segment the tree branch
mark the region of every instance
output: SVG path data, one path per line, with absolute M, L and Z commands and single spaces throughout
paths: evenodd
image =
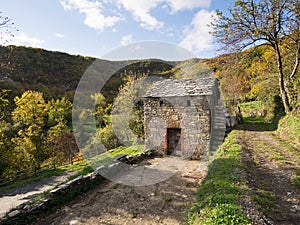
M 297 52 L 296 50 L 295 64 L 292 72 L 290 76 L 290 80 L 291 78 L 292 80 L 297 72 L 299 65 L 300 61 L 299 63 L 300 59 L 300 44 L 298 41 Z

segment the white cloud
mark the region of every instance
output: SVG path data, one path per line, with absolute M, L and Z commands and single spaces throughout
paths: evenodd
M 164 22 L 160 20 L 156 17 L 151 14 L 151 11 L 160 7 L 169 9 L 171 13 L 175 13 L 182 10 L 191 10 L 197 8 L 209 8 L 212 0 L 104 0 L 100 1 L 94 0 L 59 0 L 60 4 L 62 5 L 65 10 L 78 10 L 80 13 L 85 15 L 84 24 L 96 30 L 101 31 L 108 27 L 113 27 L 115 24 L 124 19 L 116 12 L 120 12 L 124 9 L 132 14 L 134 20 L 140 23 L 140 26 L 148 30 L 159 30 L 164 26 Z M 103 12 L 108 12 L 107 7 L 112 7 L 116 10 L 109 12 L 113 15 L 106 16 Z
M 102 31 L 105 29 L 103 28 L 112 27 L 119 21 L 123 19 L 122 18 L 117 16 L 104 16 L 102 12 L 103 8 L 103 6 L 100 2 L 96 1 L 82 0 L 59 0 L 60 4 L 62 5 L 65 10 L 79 10 L 80 13 L 85 14 L 86 18 L 85 16 L 84 24 L 98 31 Z
M 64 34 L 60 33 L 55 33 L 55 37 L 62 38 L 66 37 L 65 36 Z
M 128 36 L 123 36 L 120 43 L 122 44 L 120 45 L 127 45 L 133 42 L 133 40 L 132 35 L 126 35 Z
M 196 52 L 197 53 L 202 52 L 206 50 L 210 50 L 213 46 L 212 45 L 212 37 L 210 33 L 211 29 L 211 28 L 207 26 L 212 22 L 212 18 L 215 14 L 215 12 L 214 11 L 210 12 L 206 10 L 200 10 L 194 17 L 191 23 L 185 32 L 185 36 L 184 38 L 179 45 L 184 48 L 192 52 Z
M 176 12 L 182 10 L 191 10 L 197 8 L 209 8 L 211 3 L 211 0 L 167 0 L 167 2 L 170 6 L 172 10 L 172 12 Z
M 150 13 L 150 11 L 158 6 L 158 4 L 162 2 L 162 0 L 118 0 L 118 3 L 122 5 L 124 9 L 132 13 L 136 21 L 140 22 L 140 25 L 144 28 L 150 30 L 159 29 L 163 26 L 163 22 L 158 20 L 153 16 Z
M 191 10 L 197 8 L 209 8 L 210 4 L 211 4 L 211 0 L 116 0 L 120 9 L 120 5 L 126 10 L 132 13 L 135 20 L 139 22 L 142 27 L 149 30 L 159 29 L 163 27 L 164 23 L 156 18 L 152 15 L 151 16 L 151 11 L 159 6 L 165 8 L 170 8 L 172 13 L 175 13 L 182 10 Z
M 8 35 L 6 37 L 5 33 L 4 35 L 2 35 L 1 39 L 6 40 L 8 41 L 3 44 L 5 45 L 14 45 L 19 46 L 36 47 L 43 47 L 43 45 L 45 41 L 34 37 L 30 37 L 30 36 L 24 33 L 18 33 L 12 37 Z

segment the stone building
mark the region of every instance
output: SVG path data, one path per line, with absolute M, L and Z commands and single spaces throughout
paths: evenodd
M 189 78 L 183 79 L 168 79 L 156 82 L 146 93 L 143 97 L 144 103 L 144 110 L 145 144 L 146 148 L 155 150 L 158 153 L 164 155 L 174 155 L 181 156 L 185 158 L 202 159 L 212 154 L 219 144 L 223 141 L 225 130 L 225 119 L 223 107 L 219 103 L 220 97 L 217 79 L 209 78 L 203 78 L 199 79 Z

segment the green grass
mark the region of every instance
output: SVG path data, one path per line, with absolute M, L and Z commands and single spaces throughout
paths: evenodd
M 248 124 L 256 125 L 257 129 L 261 130 L 262 131 L 275 131 L 277 129 L 278 125 L 276 122 L 272 121 L 268 121 L 264 118 L 260 116 L 256 116 L 254 117 L 248 116 L 250 117 L 244 117 L 244 123 L 250 125 Z
M 294 171 L 294 176 L 293 174 L 292 180 L 293 184 L 299 188 L 300 190 L 300 169 Z
M 232 131 L 218 150 L 214 160 L 209 164 L 208 173 L 197 193 L 197 200 L 189 211 L 186 219 L 188 224 L 205 224 L 210 225 L 225 224 L 250 224 L 249 220 L 243 215 L 241 206 L 237 203 L 247 191 L 245 188 L 246 180 L 237 173 L 243 169 L 240 157 L 240 152 L 243 148 L 235 141 L 236 131 Z
M 252 101 L 250 102 L 240 103 L 239 105 L 241 109 L 241 110 L 245 111 L 256 110 L 260 110 L 262 105 L 262 102 L 260 101 Z
M 280 137 L 288 139 L 288 140 L 297 143 L 299 146 L 300 144 L 300 114 L 288 114 L 279 121 L 279 128 L 277 132 L 277 133 Z
M 51 177 L 60 175 L 64 173 L 65 172 L 63 169 L 57 168 L 56 169 L 52 169 L 41 171 L 41 172 L 31 176 L 18 180 L 13 181 L 4 186 L 1 186 L 0 188 L 0 192 L 2 192 L 18 187 L 31 183 L 37 181 L 41 180 L 45 178 L 49 178 Z
M 4 186 L 0 187 L 0 192 L 6 191 L 11 189 L 35 182 L 43 179 L 61 175 L 68 171 L 79 171 L 74 175 L 69 177 L 68 180 L 74 179 L 79 176 L 88 174 L 94 171 L 94 169 L 100 166 L 112 164 L 114 157 L 121 154 L 134 155 L 141 153 L 144 149 L 144 145 L 139 145 L 135 146 L 126 147 L 122 146 L 115 149 L 110 150 L 93 158 L 79 162 L 62 166 L 55 169 L 44 170 L 39 173 L 29 177 L 22 179 L 14 181 Z
M 252 102 L 240 103 L 239 106 L 240 108 L 244 117 L 251 117 L 261 115 L 263 114 L 262 107 L 262 102 L 258 101 L 250 101 Z
M 92 168 L 96 168 L 101 166 L 108 165 L 112 164 L 115 157 L 122 154 L 132 155 L 136 155 L 140 153 L 144 150 L 144 145 L 139 145 L 135 146 L 129 146 L 131 147 L 121 146 L 119 147 L 108 151 L 104 153 L 94 157 L 88 160 L 88 161 Z

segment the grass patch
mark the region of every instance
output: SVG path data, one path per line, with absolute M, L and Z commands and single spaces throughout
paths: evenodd
M 271 211 L 275 211 L 274 207 L 275 201 L 275 195 L 273 192 L 262 189 L 257 189 L 259 190 L 256 190 L 254 195 L 251 196 L 251 199 L 255 201 L 259 204 L 260 208 L 262 211 L 262 212 L 266 214 L 267 213 Z
M 299 188 L 300 190 L 300 169 L 294 171 L 294 176 L 293 174 L 292 180 L 293 184 Z
M 248 117 L 243 117 L 245 124 L 249 124 L 256 125 L 258 130 L 265 131 L 273 131 L 277 130 L 278 125 L 276 121 L 268 121 L 264 118 L 260 116 L 251 117 L 252 116 Z
M 68 171 L 79 171 L 74 175 L 69 177 L 68 180 L 72 180 L 79 176 L 88 174 L 94 171 L 94 169 L 100 166 L 112 164 L 114 157 L 121 154 L 134 155 L 141 153 L 144 149 L 144 145 L 139 145 L 135 146 L 126 147 L 122 146 L 115 149 L 110 150 L 91 159 L 85 160 L 71 164 L 69 164 L 52 169 L 45 169 L 38 173 L 28 177 L 8 183 L 7 185 L 0 186 L 0 193 L 11 189 L 29 184 L 43 179 L 61 175 Z
M 64 170 L 60 169 L 62 168 L 57 168 L 55 169 L 50 169 L 44 170 L 38 173 L 28 177 L 21 179 L 16 180 L 9 183 L 4 186 L 1 186 L 0 188 L 0 192 L 2 192 L 18 187 L 22 186 L 47 178 L 60 175 L 64 173 Z
M 246 181 L 242 176 L 238 175 L 238 171 L 243 170 L 243 165 L 241 164 L 240 153 L 242 147 L 237 143 L 235 139 L 237 131 L 232 131 L 218 150 L 214 160 L 209 164 L 208 173 L 197 193 L 197 200 L 189 211 L 186 219 L 188 224 L 207 224 L 211 225 L 220 224 L 248 224 L 251 222 L 243 215 L 241 206 L 238 204 L 238 200 L 247 192 L 244 188 Z
M 279 121 L 279 128 L 277 134 L 278 132 L 279 136 L 290 141 L 300 144 L 300 115 L 298 114 L 289 114 L 287 115 Z

